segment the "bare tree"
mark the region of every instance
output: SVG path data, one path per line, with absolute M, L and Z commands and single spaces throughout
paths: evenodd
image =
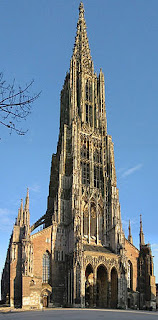
M 21 86 L 16 87 L 15 83 L 15 79 L 12 84 L 7 84 L 3 77 L 3 73 L 0 73 L 0 125 L 4 126 L 10 130 L 10 134 L 13 131 L 20 135 L 25 135 L 28 130 L 23 130 L 21 127 L 21 122 L 22 120 L 26 120 L 27 117 L 31 112 L 33 102 L 39 97 L 40 93 L 31 95 L 29 91 L 32 87 L 34 80 L 33 80 L 27 85 L 22 88 Z

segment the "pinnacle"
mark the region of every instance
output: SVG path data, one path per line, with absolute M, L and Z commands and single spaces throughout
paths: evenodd
M 129 219 L 129 230 L 131 230 L 130 221 Z
M 142 215 L 140 213 L 140 227 L 142 230 Z
M 29 198 L 29 188 L 27 188 L 27 198 Z
M 29 188 L 27 188 L 27 193 L 25 203 L 25 209 L 29 209 Z
M 23 208 L 23 199 L 21 199 L 21 208 Z

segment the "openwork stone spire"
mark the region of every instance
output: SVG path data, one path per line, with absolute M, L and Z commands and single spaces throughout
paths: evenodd
M 92 58 L 90 52 L 89 42 L 88 40 L 87 33 L 86 28 L 87 30 L 84 14 L 84 7 L 82 2 L 81 1 L 79 8 L 79 17 L 77 25 L 77 31 L 76 35 L 74 48 L 73 53 L 73 57 L 77 60 L 80 65 L 81 70 L 84 69 L 88 69 L 93 71 L 93 65 Z

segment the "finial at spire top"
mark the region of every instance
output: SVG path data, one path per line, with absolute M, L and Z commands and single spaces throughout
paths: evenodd
M 84 6 L 82 1 L 81 0 L 79 7 L 79 13 L 80 17 L 84 17 Z

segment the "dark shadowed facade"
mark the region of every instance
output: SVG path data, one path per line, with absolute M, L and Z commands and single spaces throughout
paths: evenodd
M 104 75 L 101 69 L 98 76 L 95 72 L 90 52 L 86 29 L 83 4 L 81 3 L 79 9 L 79 17 L 77 25 L 77 31 L 73 53 L 70 63 L 70 69 L 66 76 L 61 94 L 60 121 L 59 139 L 56 154 L 52 155 L 51 169 L 47 210 L 45 215 L 38 220 L 34 225 L 30 227 L 29 198 L 28 191 L 24 207 L 22 201 L 10 241 L 2 277 L 2 298 L 12 306 L 38 307 L 42 306 L 68 306 L 109 308 L 156 308 L 156 295 L 155 278 L 153 272 L 153 260 L 150 245 L 145 245 L 142 224 L 140 220 L 140 251 L 133 244 L 130 225 L 128 239 L 126 239 L 122 228 L 119 194 L 117 187 L 112 137 L 107 133 L 107 125 L 105 103 Z M 34 234 L 30 233 L 41 224 L 43 229 Z

